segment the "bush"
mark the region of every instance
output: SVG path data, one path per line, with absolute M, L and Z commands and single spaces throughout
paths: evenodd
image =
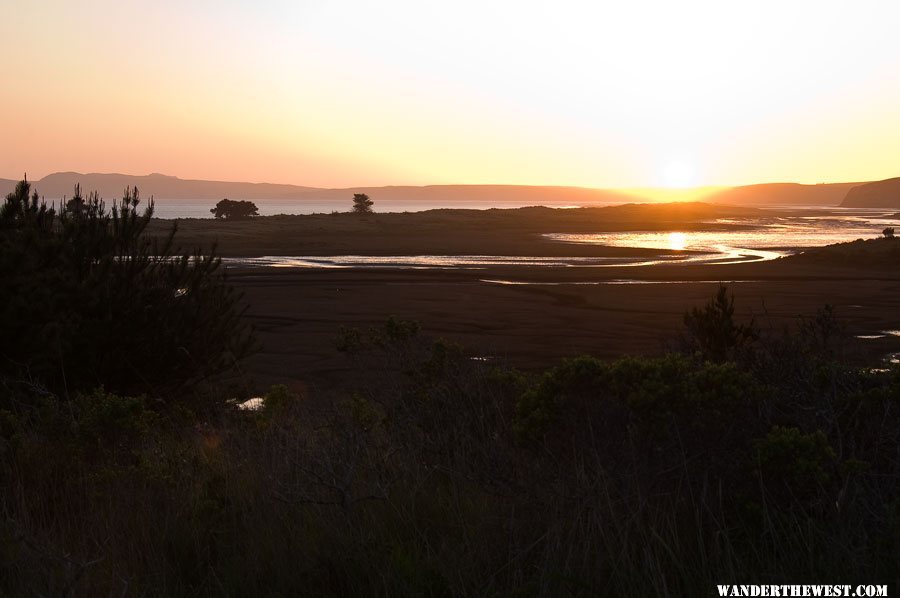
M 754 443 L 758 473 L 766 487 L 797 499 L 827 502 L 828 493 L 824 492 L 823 486 L 830 482 L 834 476 L 836 467 L 836 455 L 823 431 L 817 430 L 811 433 L 803 433 L 799 428 L 774 426 L 767 435 Z
M 218 202 L 214 208 L 209 210 L 216 218 L 235 219 L 245 219 L 254 216 L 258 216 L 258 207 L 252 202 L 244 200 L 230 200 L 226 198 Z
M 568 360 L 544 374 L 539 383 L 522 395 L 516 407 L 514 429 L 520 443 L 554 456 L 561 463 L 577 463 L 587 460 L 601 460 L 606 471 L 641 476 L 655 485 L 664 485 L 668 482 L 662 472 L 667 470 L 679 477 L 689 473 L 684 463 L 691 463 L 689 481 L 693 483 L 711 475 L 737 481 L 740 473 L 731 466 L 748 452 L 752 438 L 766 426 L 753 418 L 761 403 L 762 388 L 753 378 L 735 365 L 696 361 L 687 356 L 669 355 L 661 358 L 625 358 L 609 362 L 583 357 Z

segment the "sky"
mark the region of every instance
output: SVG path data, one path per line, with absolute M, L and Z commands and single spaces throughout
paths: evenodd
M 0 177 L 36 179 L 55 171 L 161 173 L 187 178 L 276 182 L 331 187 L 359 185 L 489 183 L 625 187 L 728 185 L 782 181 L 809 183 L 876 180 L 900 175 L 900 2 L 807 0 L 554 1 L 300 0 L 117 0 L 0 0 Z

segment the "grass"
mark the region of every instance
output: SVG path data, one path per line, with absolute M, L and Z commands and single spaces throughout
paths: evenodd
M 708 596 L 716 583 L 896 582 L 900 524 L 897 478 L 899 371 L 871 372 L 841 366 L 809 322 L 795 335 L 768 339 L 719 365 L 705 360 L 700 346 L 695 353 L 605 362 L 580 357 L 534 377 L 471 359 L 458 346 L 421 339 L 417 327 L 393 320 L 382 330 L 347 332 L 339 344 L 356 364 L 356 375 L 345 390 L 321 397 L 291 395 L 284 387 L 269 391 L 264 409 L 252 413 L 211 403 L 188 410 L 96 392 L 68 404 L 47 399 L 38 409 L 3 412 L 0 586 L 10 595 L 244 596 L 321 595 L 541 596 L 572 595 Z

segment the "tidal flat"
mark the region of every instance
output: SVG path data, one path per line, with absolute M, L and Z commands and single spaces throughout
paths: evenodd
M 543 367 L 561 358 L 584 354 L 606 357 L 660 354 L 682 327 L 684 310 L 702 303 L 722 283 L 732 286 L 739 316 L 777 326 L 831 304 L 851 335 L 865 336 L 900 325 L 900 274 L 896 257 L 900 241 L 880 238 L 881 226 L 893 216 L 880 210 L 788 209 L 771 210 L 692 203 L 569 209 L 536 208 L 477 210 L 446 209 L 400 214 L 271 216 L 242 221 L 178 220 L 178 237 L 183 247 L 216 245 L 232 282 L 245 294 L 246 318 L 258 332 L 261 350 L 247 365 L 260 384 L 283 383 L 298 387 L 340 381 L 347 366 L 345 357 L 334 349 L 340 328 L 380 326 L 388 315 L 419 321 L 427 334 L 461 343 L 472 351 L 526 369 Z M 900 349 L 900 338 L 889 336 L 858 340 L 858 359 L 869 363 Z M 155 219 L 149 233 L 160 234 L 173 222 Z

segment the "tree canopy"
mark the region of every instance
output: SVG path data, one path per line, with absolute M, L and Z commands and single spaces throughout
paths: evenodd
M 226 198 L 218 202 L 215 207 L 210 210 L 216 218 L 237 219 L 242 219 L 254 216 L 258 216 L 258 208 L 253 202 L 244 200 L 230 200 Z
M 250 332 L 240 320 L 239 295 L 226 283 L 219 259 L 212 253 L 185 253 L 174 247 L 175 225 L 165 238 L 151 238 L 143 233 L 153 214 L 152 200 L 141 214 L 138 188 L 126 189 L 123 197 L 108 210 L 95 192 L 83 198 L 78 188 L 70 201 L 56 208 L 42 202 L 26 180 L 22 180 L 0 208 L 0 339 L 0 384 L 11 390 L 22 384 L 61 396 L 102 386 L 113 392 L 143 393 L 175 388 L 230 367 L 251 348 Z
M 355 213 L 362 214 L 371 213 L 374 203 L 367 194 L 361 193 L 357 193 L 353 195 L 353 210 Z

